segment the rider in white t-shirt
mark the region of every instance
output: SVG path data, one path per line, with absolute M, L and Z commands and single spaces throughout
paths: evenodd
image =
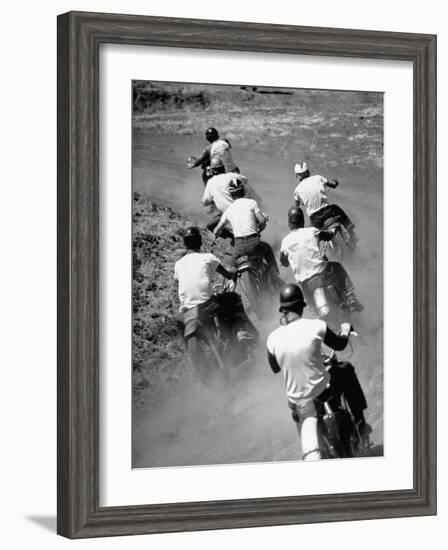
M 233 160 L 230 142 L 226 139 L 220 139 L 219 134 L 216 128 L 210 127 L 205 131 L 205 136 L 209 144 L 199 158 L 190 157 L 187 165 L 189 169 L 195 168 L 201 165 L 203 172 L 202 178 L 205 186 L 210 177 L 213 175 L 213 170 L 221 168 L 226 172 L 239 172 L 238 168 Z
M 234 279 L 234 272 L 226 269 L 214 254 L 200 252 L 202 239 L 198 228 L 193 226 L 186 229 L 184 237 L 184 243 L 189 252 L 174 264 L 174 277 L 178 282 L 178 289 L 180 305 L 179 312 L 185 312 L 209 301 L 213 296 L 213 289 L 212 285 L 215 272 L 217 272 L 229 279 Z
M 235 180 L 239 180 L 244 187 L 246 196 L 253 199 L 260 205 L 259 197 L 251 186 L 250 186 L 246 177 L 235 172 L 224 173 L 224 168 L 220 169 L 215 169 L 216 175 L 210 178 L 206 185 L 202 198 L 202 204 L 211 208 L 208 212 L 210 216 L 210 220 L 207 224 L 207 230 L 213 231 L 218 224 L 222 215 L 233 202 L 233 198 L 230 191 L 231 183 Z M 233 234 L 228 225 L 221 231 L 221 238 L 229 238 L 233 245 Z
M 217 314 L 220 307 L 213 292 L 213 279 L 216 272 L 228 279 L 234 279 L 236 272 L 225 268 L 214 254 L 201 252 L 202 239 L 199 228 L 192 226 L 186 229 L 184 236 L 184 243 L 188 253 L 175 263 L 174 270 L 174 277 L 178 282 L 178 291 L 180 304 L 179 313 L 176 318 L 183 335 L 186 340 L 197 331 L 197 320 L 201 319 L 203 323 L 210 323 Z M 240 299 L 237 294 L 228 291 L 225 296 L 234 304 L 233 321 L 238 341 L 255 342 L 258 337 L 257 331 L 246 315 Z
M 360 312 L 365 308 L 359 303 L 354 290 L 354 286 L 349 276 L 341 264 L 337 262 L 329 262 L 320 249 L 319 240 L 330 241 L 334 234 L 330 231 L 319 230 L 313 227 L 304 227 L 304 216 L 301 209 L 294 206 L 288 211 L 288 224 L 291 232 L 283 238 L 280 249 L 280 262 L 283 266 L 292 268 L 295 280 L 300 285 L 308 300 L 311 300 L 311 293 L 308 287 L 311 279 L 317 275 L 321 275 L 326 281 L 328 277 L 336 281 L 338 285 L 345 290 L 350 310 Z
M 282 372 L 289 406 L 294 411 L 292 415 L 301 438 L 303 456 L 304 460 L 321 459 L 318 441 L 317 426 L 317 413 L 314 400 L 329 388 L 334 392 L 334 398 L 337 402 L 343 393 L 348 403 L 361 436 L 366 438 L 371 430 L 370 426 L 366 424 L 363 411 L 368 407 L 364 395 L 352 365 L 346 363 L 335 365 L 327 370 L 323 360 L 321 347 L 323 343 L 335 350 L 343 350 L 349 341 L 351 326 L 348 322 L 341 325 L 341 331 L 338 336 L 321 320 L 301 318 L 306 304 L 299 286 L 294 284 L 288 284 L 283 287 L 280 296 L 280 311 L 282 315 L 282 325 L 269 334 L 266 342 L 269 363 L 274 373 Z
M 202 204 L 205 206 L 214 204 L 221 214 L 225 212 L 229 206 L 234 202 L 230 191 L 230 185 L 235 179 L 239 179 L 245 190 L 245 196 L 256 201 L 261 208 L 261 199 L 250 185 L 246 176 L 233 172 L 215 174 L 207 183 L 202 198 Z
M 354 232 L 354 225 L 342 208 L 334 204 L 330 204 L 327 194 L 327 188 L 335 189 L 340 183 L 336 180 L 330 180 L 320 175 L 310 175 L 310 171 L 306 161 L 301 164 L 296 164 L 294 169 L 296 178 L 299 182 L 294 191 L 294 198 L 298 207 L 303 203 L 307 215 L 309 216 L 311 225 L 318 229 L 322 229 L 326 220 L 330 217 L 336 217 L 349 233 L 354 242 L 358 240 Z
M 272 249 L 269 244 L 260 240 L 260 233 L 264 228 L 268 220 L 266 216 L 262 213 L 256 201 L 252 199 L 245 197 L 245 189 L 240 180 L 236 179 L 231 181 L 230 188 L 231 195 L 234 201 L 222 215 L 220 221 L 214 230 L 215 237 L 219 237 L 226 223 L 230 226 L 234 235 L 234 243 L 233 262 L 235 263 L 238 258 L 245 255 L 260 255 L 264 257 L 275 283 L 279 285 L 283 283 L 279 276 L 279 270 Z

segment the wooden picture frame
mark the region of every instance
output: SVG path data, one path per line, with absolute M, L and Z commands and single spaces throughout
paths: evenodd
M 58 516 L 57 529 L 59 534 L 71 538 L 233 528 L 425 515 L 436 514 L 436 110 L 436 37 L 431 35 L 382 32 L 108 14 L 71 12 L 58 16 Z M 99 46 L 104 43 L 216 49 L 412 61 L 414 77 L 414 308 L 413 423 L 414 483 L 412 489 L 346 494 L 335 494 L 151 505 L 99 507 L 99 183 Z

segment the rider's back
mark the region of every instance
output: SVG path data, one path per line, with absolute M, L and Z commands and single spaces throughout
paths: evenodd
M 228 141 L 223 139 L 218 139 L 211 144 L 210 152 L 211 166 L 213 167 L 223 165 L 225 168 L 226 172 L 231 172 L 237 167 L 233 159 L 230 145 Z
M 256 213 L 260 212 L 256 200 L 244 197 L 235 200 L 227 209 L 223 215 L 223 219 L 229 222 L 232 228 L 235 237 L 244 237 L 258 233 L 258 226 Z
M 217 208 L 221 212 L 225 212 L 229 206 L 233 203 L 233 199 L 230 193 L 230 182 L 235 178 L 240 178 L 244 183 L 248 179 L 236 173 L 230 172 L 229 173 L 219 174 L 212 177 L 207 183 L 207 185 L 204 191 L 203 202 L 209 200 L 213 200 Z
M 316 174 L 302 180 L 297 186 L 294 192 L 294 196 L 296 200 L 300 198 L 301 202 L 304 204 L 307 215 L 310 216 L 317 211 L 329 204 L 326 187 L 325 185 L 328 180 L 324 177 Z
M 283 374 L 288 399 L 295 404 L 300 404 L 305 400 L 315 398 L 327 387 L 330 377 L 324 366 L 321 353 L 321 346 L 326 333 L 326 324 L 323 320 L 299 318 L 284 326 L 280 326 L 271 333 L 267 340 L 267 347 L 270 353 L 274 355 Z
M 287 256 L 291 267 L 293 271 L 296 282 L 300 283 L 319 273 L 323 272 L 327 263 L 324 259 L 320 250 L 317 236 L 319 231 L 313 227 L 306 227 L 292 230 L 289 234 L 284 237 L 281 244 L 281 252 Z
M 214 255 L 209 253 L 193 252 L 187 254 L 175 263 L 174 272 L 174 278 L 178 280 L 179 289 L 180 311 L 186 311 L 203 303 L 210 299 L 213 295 L 213 288 L 212 286 L 213 276 L 220 262 L 218 258 Z

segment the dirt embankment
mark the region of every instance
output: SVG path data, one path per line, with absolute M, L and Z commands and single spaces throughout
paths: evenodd
M 178 307 L 177 284 L 173 277 L 175 262 L 185 254 L 182 235 L 188 225 L 198 225 L 202 231 L 204 250 L 210 250 L 212 239 L 203 226 L 194 218 L 180 215 L 170 208 L 150 201 L 138 193 L 134 193 L 133 198 L 133 377 L 134 407 L 138 407 L 149 399 L 153 399 L 161 390 L 165 391 L 176 383 L 181 375 L 190 368 L 185 355 L 183 344 L 178 334 L 174 317 Z M 230 255 L 223 244 L 218 242 L 214 246 L 215 253 L 224 260 Z

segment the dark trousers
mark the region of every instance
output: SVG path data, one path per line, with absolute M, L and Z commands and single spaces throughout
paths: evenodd
M 177 312 L 175 316 L 176 327 L 184 342 L 197 331 L 198 321 L 203 325 L 210 325 L 214 323 L 214 316 L 217 316 L 222 324 L 234 327 L 238 339 L 242 336 L 247 340 L 248 336 L 255 343 L 258 339 L 258 332 L 246 313 L 242 301 L 238 294 L 231 292 L 227 292 L 220 295 L 211 297 L 207 302 L 183 313 Z
M 364 419 L 364 412 L 367 408 L 366 398 L 354 368 L 352 364 L 348 362 L 337 362 L 332 365 L 329 370 L 330 376 L 330 382 L 329 387 L 322 392 L 314 401 L 318 413 L 323 406 L 322 403 L 328 401 L 334 412 L 340 407 L 342 396 L 345 399 L 354 418 L 356 424 Z M 292 411 L 292 418 L 296 423 L 300 423 L 300 415 L 303 419 L 304 411 L 299 412 L 300 408 L 288 400 L 288 405 Z
M 260 236 L 257 234 L 256 234 L 245 237 L 236 237 L 234 241 L 234 249 L 232 257 L 233 262 L 235 265 L 236 260 L 242 256 L 246 255 L 251 256 L 258 255 L 264 257 L 268 266 L 270 271 L 277 273 L 279 272 L 278 266 L 272 249 L 268 243 L 260 240 Z
M 319 210 L 311 215 L 310 218 L 311 225 L 319 230 L 323 228 L 326 221 L 329 217 L 336 217 L 344 227 L 348 230 L 352 230 L 354 226 L 353 222 L 349 218 L 342 208 L 335 204 L 331 204 L 324 207 Z
M 332 285 L 338 288 L 342 288 L 345 292 L 347 296 L 354 291 L 354 285 L 350 277 L 343 266 L 339 262 L 331 261 L 333 262 L 328 262 L 323 272 L 310 278 L 302 283 L 301 286 L 307 300 L 311 300 L 311 304 L 314 290 L 319 287 Z
M 334 408 L 340 407 L 341 397 L 344 396 L 356 422 L 364 419 L 364 410 L 368 408 L 365 396 L 354 368 L 352 364 L 348 362 L 338 362 L 330 367 L 329 372 L 331 377 L 330 380 L 331 401 Z M 322 397 L 325 397 L 325 393 Z
M 354 291 L 354 285 L 350 277 L 343 266 L 339 262 L 331 261 L 330 263 L 329 261 L 325 270 L 325 274 L 326 280 L 332 282 L 336 286 L 344 289 L 347 295 Z

